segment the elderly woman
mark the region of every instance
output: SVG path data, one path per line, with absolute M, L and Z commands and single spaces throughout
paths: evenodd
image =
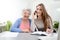
M 23 17 L 18 19 L 17 21 L 16 19 L 16 21 L 12 26 L 10 30 L 12 32 L 30 32 L 31 30 L 30 31 L 31 20 L 29 18 L 31 12 L 30 9 L 24 9 L 23 12 Z

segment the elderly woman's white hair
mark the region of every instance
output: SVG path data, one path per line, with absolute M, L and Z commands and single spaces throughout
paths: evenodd
M 28 9 L 23 9 L 24 12 L 26 10 L 30 12 L 31 15 L 31 9 L 26 8 Z

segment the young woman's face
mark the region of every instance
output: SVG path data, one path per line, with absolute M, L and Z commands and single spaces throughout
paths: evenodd
M 41 15 L 43 11 L 42 10 L 42 6 L 38 6 L 36 7 L 37 15 L 40 16 L 41 16 Z
M 25 18 L 29 18 L 30 14 L 31 13 L 27 10 L 24 10 L 23 13 L 23 17 Z

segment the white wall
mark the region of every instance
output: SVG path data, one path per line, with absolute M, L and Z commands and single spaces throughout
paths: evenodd
M 0 22 L 7 21 L 7 20 L 11 20 L 13 22 L 18 18 L 22 16 L 21 13 L 22 9 L 27 8 L 28 4 L 29 3 L 25 0 L 0 0 Z

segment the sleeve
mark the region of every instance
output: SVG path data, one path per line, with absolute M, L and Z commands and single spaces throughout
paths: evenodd
M 31 24 L 31 29 L 34 33 L 36 26 L 34 20 L 35 19 L 32 19 Z
M 20 32 L 21 31 L 19 27 L 20 22 L 19 19 L 17 20 L 16 21 L 11 27 L 10 31 L 13 32 Z

